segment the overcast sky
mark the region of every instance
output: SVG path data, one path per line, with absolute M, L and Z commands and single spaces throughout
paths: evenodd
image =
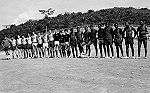
M 71 12 L 77 12 L 82 11 L 80 12 L 85 12 L 90 9 L 96 10 L 105 9 L 103 8 L 121 7 L 127 7 L 131 6 L 137 8 L 141 7 L 145 7 L 150 8 L 150 4 L 149 0 L 0 0 L 0 29 L 2 29 L 2 25 L 19 24 L 25 22 L 26 20 L 33 19 L 39 19 L 43 18 L 43 14 L 42 16 L 38 11 L 40 9 L 45 9 L 52 8 L 56 10 L 54 14 L 55 15 L 60 14 L 58 13 Z

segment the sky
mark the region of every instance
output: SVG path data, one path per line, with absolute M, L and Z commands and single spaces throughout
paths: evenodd
M 89 10 L 89 9 L 96 10 L 104 9 L 108 8 L 119 7 L 133 7 L 138 8 L 145 7 L 150 9 L 150 4 L 149 0 L 0 0 L 0 30 L 4 28 L 3 25 L 9 25 L 14 24 L 18 25 L 25 22 L 30 19 L 35 20 L 41 19 L 45 16 L 39 13 L 40 8 L 41 9 L 45 9 L 53 8 L 55 11 L 56 12 L 52 15 L 55 16 L 59 14 L 62 13 L 62 14 L 66 12 L 85 12 Z

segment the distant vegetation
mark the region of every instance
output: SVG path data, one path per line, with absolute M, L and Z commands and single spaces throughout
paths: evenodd
M 127 8 L 121 7 L 113 7 L 115 8 L 104 9 L 97 11 L 92 10 L 88 10 L 88 11 L 84 13 L 80 12 L 74 13 L 75 12 L 71 13 L 67 12 L 64 14 L 60 14 L 55 17 L 46 17 L 40 20 L 30 20 L 24 23 L 17 26 L 13 25 L 9 26 L 11 27 L 7 29 L 2 29 L 4 30 L 0 31 L 0 42 L 4 37 L 5 35 L 9 37 L 18 35 L 25 35 L 26 37 L 27 33 L 30 33 L 34 31 L 37 32 L 41 32 L 45 31 L 45 28 L 47 25 L 48 29 L 55 28 L 59 29 L 64 28 L 79 26 L 83 25 L 94 24 L 98 24 L 106 22 L 106 21 L 111 23 L 118 22 L 121 26 L 126 21 L 130 22 L 131 24 L 135 24 L 135 25 L 139 24 L 139 20 L 144 20 L 148 26 L 149 24 L 150 26 L 150 10 L 146 8 L 142 8 L 138 9 L 131 7 Z

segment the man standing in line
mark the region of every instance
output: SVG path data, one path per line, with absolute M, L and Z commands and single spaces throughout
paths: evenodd
M 37 34 L 36 36 L 35 32 L 31 33 L 33 34 L 31 37 L 32 39 L 33 51 L 32 51 L 34 59 L 35 58 L 39 57 L 38 56 L 38 52 L 37 45 L 38 45 L 37 40 Z
M 123 54 L 122 42 L 123 40 L 123 32 L 121 28 L 119 28 L 117 23 L 115 23 L 114 26 L 115 27 L 114 34 L 114 41 L 116 48 L 117 54 L 117 58 L 121 58 L 119 56 L 119 47 L 122 55 L 121 59 L 122 58 L 123 58 L 124 55 Z
M 48 53 L 49 57 L 52 58 L 54 57 L 54 32 L 51 31 L 53 30 L 49 30 L 48 41 L 49 48 Z
M 107 47 L 108 58 L 110 58 L 110 50 L 111 48 L 112 58 L 114 58 L 114 54 L 113 45 L 113 41 L 114 37 L 113 34 L 114 36 L 113 29 L 108 22 L 106 24 L 105 22 L 104 35 L 105 39 L 104 37 L 106 47 Z
M 77 40 L 75 32 L 74 33 L 73 28 L 70 28 L 70 32 L 71 30 L 70 35 L 70 45 L 72 50 L 73 58 L 78 57 L 77 43 Z M 76 52 L 76 56 L 74 52 L 74 50 Z
M 46 30 L 43 36 L 43 47 L 44 57 L 48 56 L 46 54 L 48 51 L 48 35 Z
M 91 44 L 93 44 L 95 49 L 95 57 L 96 59 L 98 54 L 97 41 L 97 30 L 94 29 L 93 25 L 91 25 L 90 28 L 91 32 L 90 33 L 90 40 L 87 45 L 87 47 L 90 47 Z
M 98 25 L 98 34 L 99 46 L 101 58 L 105 58 L 106 56 L 106 49 L 104 39 L 104 29 L 100 27 L 102 26 L 100 25 Z M 102 47 L 104 50 L 105 56 L 103 56 L 103 54 Z
M 126 49 L 126 53 L 127 57 L 125 58 L 129 58 L 129 45 L 130 45 L 132 53 L 132 58 L 136 58 L 134 56 L 134 46 L 133 48 L 134 43 L 134 39 L 136 35 L 137 32 L 136 31 L 127 21 L 125 24 L 124 32 L 123 30 L 125 41 Z
M 12 36 L 11 43 L 12 55 L 13 60 L 14 59 L 16 55 L 16 51 L 17 43 L 16 39 L 13 37 Z
M 81 54 L 84 53 L 84 50 L 81 44 L 83 43 L 83 33 L 84 32 L 80 31 L 80 27 L 77 27 L 76 38 L 77 36 L 77 43 L 79 48 L 80 56 L 78 57 L 81 57 Z
M 70 34 L 69 34 L 67 29 L 64 30 L 65 34 L 65 48 L 67 53 L 66 53 L 68 58 L 69 58 L 71 53 L 70 48 L 70 43 L 69 45 L 70 38 Z
M 4 40 L 2 41 L 2 45 L 6 54 L 6 58 L 9 59 L 11 58 L 9 57 L 10 55 L 9 51 L 11 46 L 11 41 L 5 36 Z
M 18 34 L 17 39 L 17 58 L 22 58 L 22 52 L 21 54 L 22 50 L 22 45 L 21 38 Z
M 137 30 L 138 44 L 138 58 L 140 58 L 141 47 L 142 43 L 143 43 L 145 51 L 145 57 L 143 58 L 147 59 L 147 37 L 148 31 L 146 26 L 143 21 L 140 21 L 140 25 Z

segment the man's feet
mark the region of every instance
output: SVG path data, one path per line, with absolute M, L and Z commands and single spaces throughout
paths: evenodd
M 135 57 L 133 56 L 130 58 L 135 59 Z
M 130 58 L 127 56 L 123 58 L 128 59 Z
M 147 59 L 147 57 L 144 57 L 144 59 Z

